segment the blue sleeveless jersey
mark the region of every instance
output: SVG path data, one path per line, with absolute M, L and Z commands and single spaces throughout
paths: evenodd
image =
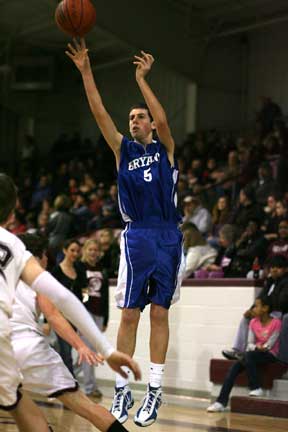
M 177 166 L 171 167 L 165 147 L 158 141 L 154 141 L 145 147 L 134 141 L 130 141 L 127 137 L 123 137 L 121 145 L 121 155 L 118 176 L 119 206 L 124 222 L 136 222 L 146 224 L 149 226 L 160 224 L 164 222 L 171 224 L 179 224 L 181 218 L 177 210 L 177 193 L 178 171 Z

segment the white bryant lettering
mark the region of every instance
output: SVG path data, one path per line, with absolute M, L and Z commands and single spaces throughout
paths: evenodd
M 158 152 L 154 154 L 156 155 L 150 156 L 152 155 L 140 157 L 133 160 L 128 163 L 128 170 L 131 171 L 145 166 L 149 166 L 154 162 L 159 162 L 160 158 L 160 154 Z

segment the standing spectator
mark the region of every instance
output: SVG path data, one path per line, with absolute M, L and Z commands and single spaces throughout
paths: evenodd
M 237 377 L 245 369 L 248 377 L 250 391 L 248 396 L 257 397 L 261 397 L 264 393 L 261 387 L 257 367 L 264 364 L 274 363 L 279 350 L 279 337 L 281 326 L 281 319 L 270 317 L 271 307 L 271 303 L 269 297 L 260 297 L 255 300 L 255 305 L 253 309 L 255 318 L 252 319 L 249 325 L 248 345 L 242 359 L 238 360 L 230 369 L 225 379 L 219 395 L 214 403 L 207 408 L 208 412 L 223 412 L 228 403 L 230 393 Z
M 71 238 L 75 233 L 75 220 L 73 215 L 69 211 L 71 203 L 69 198 L 65 195 L 60 195 L 55 198 L 54 204 L 54 212 L 50 216 L 49 221 L 47 227 L 47 233 L 49 240 L 49 248 L 55 257 L 61 250 L 63 243 L 66 239 Z
M 208 210 L 202 206 L 201 202 L 199 198 L 195 196 L 186 196 L 183 201 L 183 205 L 184 215 L 183 222 L 187 222 L 194 223 L 200 232 L 205 236 L 208 234 L 211 227 L 211 216 Z
M 107 274 L 100 264 L 99 260 L 101 255 L 98 241 L 93 239 L 87 239 L 83 246 L 82 255 L 82 262 L 85 269 L 88 285 L 88 300 L 84 303 L 91 316 L 98 327 L 101 331 L 105 331 L 108 325 L 109 309 L 109 282 Z M 82 367 L 84 378 L 85 393 L 89 396 L 101 398 L 102 394 L 98 387 L 95 377 L 95 370 L 94 366 L 87 363 L 82 363 Z M 88 340 L 84 339 L 86 344 L 92 349 Z
M 64 259 L 53 269 L 51 273 L 59 282 L 73 293 L 82 303 L 82 290 L 87 287 L 87 281 L 84 269 L 77 261 L 80 255 L 80 245 L 78 241 L 74 239 L 64 241 L 63 247 Z M 62 357 L 64 364 L 74 376 L 72 356 L 72 348 L 67 342 L 57 335 L 60 351 L 59 353 Z

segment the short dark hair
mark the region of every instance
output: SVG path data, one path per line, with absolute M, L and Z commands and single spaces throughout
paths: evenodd
M 134 104 L 130 107 L 129 113 L 134 109 L 143 109 L 147 110 L 149 117 L 152 123 L 153 119 L 153 118 L 149 109 L 146 103 L 144 102 L 139 102 Z
M 46 238 L 35 234 L 26 233 L 18 234 L 18 238 L 23 242 L 27 249 L 29 251 L 36 257 L 41 259 L 43 255 L 43 253 L 47 250 L 48 246 L 48 242 Z
M 0 225 L 6 222 L 8 218 L 11 213 L 15 208 L 17 199 L 17 190 L 12 178 L 7 175 L 3 173 L 0 173 Z

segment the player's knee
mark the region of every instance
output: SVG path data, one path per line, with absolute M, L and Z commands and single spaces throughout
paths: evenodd
M 168 310 L 158 305 L 156 305 L 152 304 L 151 306 L 150 315 L 151 323 L 155 325 L 165 325 L 167 322 L 168 324 Z
M 123 309 L 122 313 L 121 322 L 123 325 L 131 327 L 136 326 L 137 326 L 139 321 L 140 313 L 138 309 Z

